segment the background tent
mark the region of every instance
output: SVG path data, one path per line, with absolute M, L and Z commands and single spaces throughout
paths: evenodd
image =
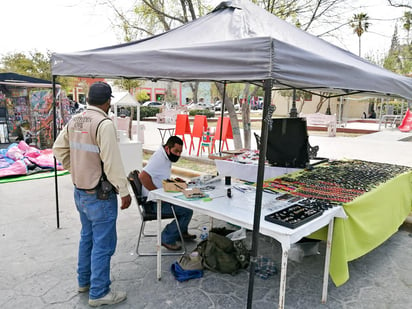
M 22 87 L 35 88 L 52 88 L 53 84 L 50 81 L 32 77 L 8 72 L 10 73 L 0 73 L 0 85 L 18 86 Z
M 129 92 L 125 91 L 123 92 L 113 92 L 112 94 L 113 98 L 111 100 L 111 105 L 113 109 L 115 116 L 119 116 L 117 112 L 119 106 L 124 106 L 133 107 L 137 108 L 137 119 L 139 119 L 139 110 L 140 105 L 139 104 L 136 100 Z
M 271 117 L 269 110 L 272 87 L 330 91 L 345 94 L 367 92 L 391 95 L 412 99 L 412 79 L 398 75 L 372 64 L 357 56 L 298 29 L 248 1 L 244 0 L 224 1 L 207 15 L 168 32 L 135 42 L 72 53 L 57 53 L 52 55 L 52 75 L 103 77 L 141 78 L 155 80 L 239 82 L 248 82 L 263 85 L 265 92 L 262 123 L 260 153 L 266 154 L 268 121 Z M 255 259 L 257 251 L 257 242 L 260 223 L 265 156 L 259 158 L 251 259 Z M 248 297 L 248 307 L 251 307 L 254 277 L 254 263 L 251 263 Z
M 125 130 L 124 128 L 120 128 L 119 124 L 119 120 L 118 116 L 120 116 L 118 113 L 118 106 L 125 107 L 130 107 L 131 114 L 128 118 L 127 130 L 130 139 L 132 139 L 134 133 L 139 137 L 140 136 L 139 132 L 140 128 L 139 122 L 140 116 L 140 105 L 134 97 L 128 92 L 124 91 L 125 92 L 112 92 L 113 97 L 111 101 L 111 105 L 113 109 L 114 115 L 114 123 L 117 129 Z M 136 123 L 133 128 L 132 120 L 134 112 L 132 111 L 136 108 L 136 114 L 137 118 Z
M 53 83 L 48 80 L 41 79 L 15 73 L 9 72 L 5 73 L 0 73 L 0 143 L 9 143 L 19 136 L 18 130 L 23 122 L 31 127 L 30 134 L 38 134 L 35 139 L 37 147 L 47 147 L 47 141 L 43 139 L 44 143 L 40 143 L 39 134 L 41 130 L 47 129 L 48 107 L 51 109 L 52 105 L 52 97 L 50 94 L 50 101 L 44 100 L 47 96 L 45 94 L 51 90 L 42 91 L 53 87 Z M 52 122 L 54 114 L 50 113 L 50 125 Z M 51 134 L 50 136 L 49 142 L 53 141 Z M 33 94 L 34 90 L 38 93 Z M 63 117 L 63 113 L 59 113 Z M 11 103 L 6 103 L 8 101 Z

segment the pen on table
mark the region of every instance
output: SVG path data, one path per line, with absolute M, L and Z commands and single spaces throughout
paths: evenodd
M 234 186 L 232 187 L 239 191 L 243 193 L 244 193 L 246 192 L 242 189 L 236 186 Z
M 217 196 L 210 196 L 210 197 L 212 200 L 218 198 L 222 197 L 226 197 L 226 195 L 221 195 Z
M 278 195 L 278 193 L 273 191 L 269 189 L 263 189 L 264 192 L 271 194 Z

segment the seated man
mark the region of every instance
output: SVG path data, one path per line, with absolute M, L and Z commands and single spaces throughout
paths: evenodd
M 171 166 L 172 162 L 177 162 L 180 157 L 182 151 L 183 143 L 182 139 L 176 136 L 172 136 L 167 140 L 166 144 L 161 146 L 152 156 L 140 174 L 139 178 L 143 186 L 142 191 L 143 196 L 147 196 L 149 191 L 162 187 L 162 180 L 171 178 Z M 166 226 L 162 232 L 161 238 L 162 246 L 163 246 L 170 250 L 180 250 L 182 247 L 175 242 L 179 239 L 179 234 L 175 220 L 174 220 Z M 197 235 L 190 235 L 188 232 L 188 226 L 193 214 L 193 210 L 182 207 L 173 205 L 183 236 L 185 240 L 195 239 Z M 156 202 L 150 201 L 143 206 L 147 212 L 156 213 Z M 171 214 L 172 212 L 170 203 L 162 202 L 162 213 L 167 214 Z

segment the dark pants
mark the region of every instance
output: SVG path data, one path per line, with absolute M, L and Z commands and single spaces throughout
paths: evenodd
M 181 230 L 183 234 L 188 232 L 188 226 L 193 214 L 193 210 L 179 206 L 174 205 L 167 202 L 162 202 L 162 214 L 167 215 L 172 215 L 173 213 L 171 207 L 173 205 L 179 224 Z M 162 243 L 170 244 L 174 244 L 180 238 L 179 233 L 177 227 L 176 220 L 174 220 L 164 228 L 162 232 L 161 239 Z M 150 201 L 145 204 L 144 207 L 147 212 L 156 213 L 157 211 L 157 202 Z

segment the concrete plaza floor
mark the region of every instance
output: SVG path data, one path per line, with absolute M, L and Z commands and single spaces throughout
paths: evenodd
M 67 175 L 58 178 L 60 228 L 57 228 L 54 178 L 0 184 L 1 205 L 0 210 L 0 308 L 6 309 L 45 308 L 87 308 L 88 294 L 77 294 L 76 265 L 80 225 L 73 201 L 71 178 Z M 305 257 L 301 262 L 290 261 L 288 268 L 285 308 L 344 308 L 404 309 L 412 307 L 412 241 L 410 225 L 405 224 L 401 229 L 379 247 L 362 257 L 349 263 L 350 279 L 338 288 L 329 280 L 327 304 L 321 304 L 322 281 L 325 245 L 321 242 L 319 254 Z M 249 273 L 245 270 L 234 276 L 205 271 L 203 278 L 178 283 L 170 272 L 170 266 L 177 257 L 162 257 L 162 280 L 156 280 L 156 257 L 136 257 L 135 247 L 140 221 L 135 203 L 127 210 L 119 211 L 118 226 L 118 243 L 116 252 L 112 259 L 112 287 L 129 293 L 126 301 L 111 308 L 246 308 Z M 411 143 L 398 140 L 411 137 L 411 133 L 401 133 L 395 129 L 386 129 L 377 133 L 356 137 L 340 137 L 310 136 L 310 145 L 320 145 L 319 156 L 331 158 L 350 158 L 392 163 L 412 166 Z M 253 308 L 277 308 L 279 289 L 279 273 L 266 280 L 256 277 L 253 298 Z M 267 237 L 259 236 L 259 255 L 274 259 L 276 267 L 280 268 L 281 251 L 279 243 Z M 145 122 L 145 139 L 144 148 L 155 149 L 160 146 L 160 136 L 156 127 L 169 125 Z M 195 213 L 189 232 L 199 234 L 201 227 L 209 222 L 209 217 Z M 194 248 L 196 243 L 189 244 L 189 250 Z M 154 225 L 148 225 L 149 230 L 154 230 Z

